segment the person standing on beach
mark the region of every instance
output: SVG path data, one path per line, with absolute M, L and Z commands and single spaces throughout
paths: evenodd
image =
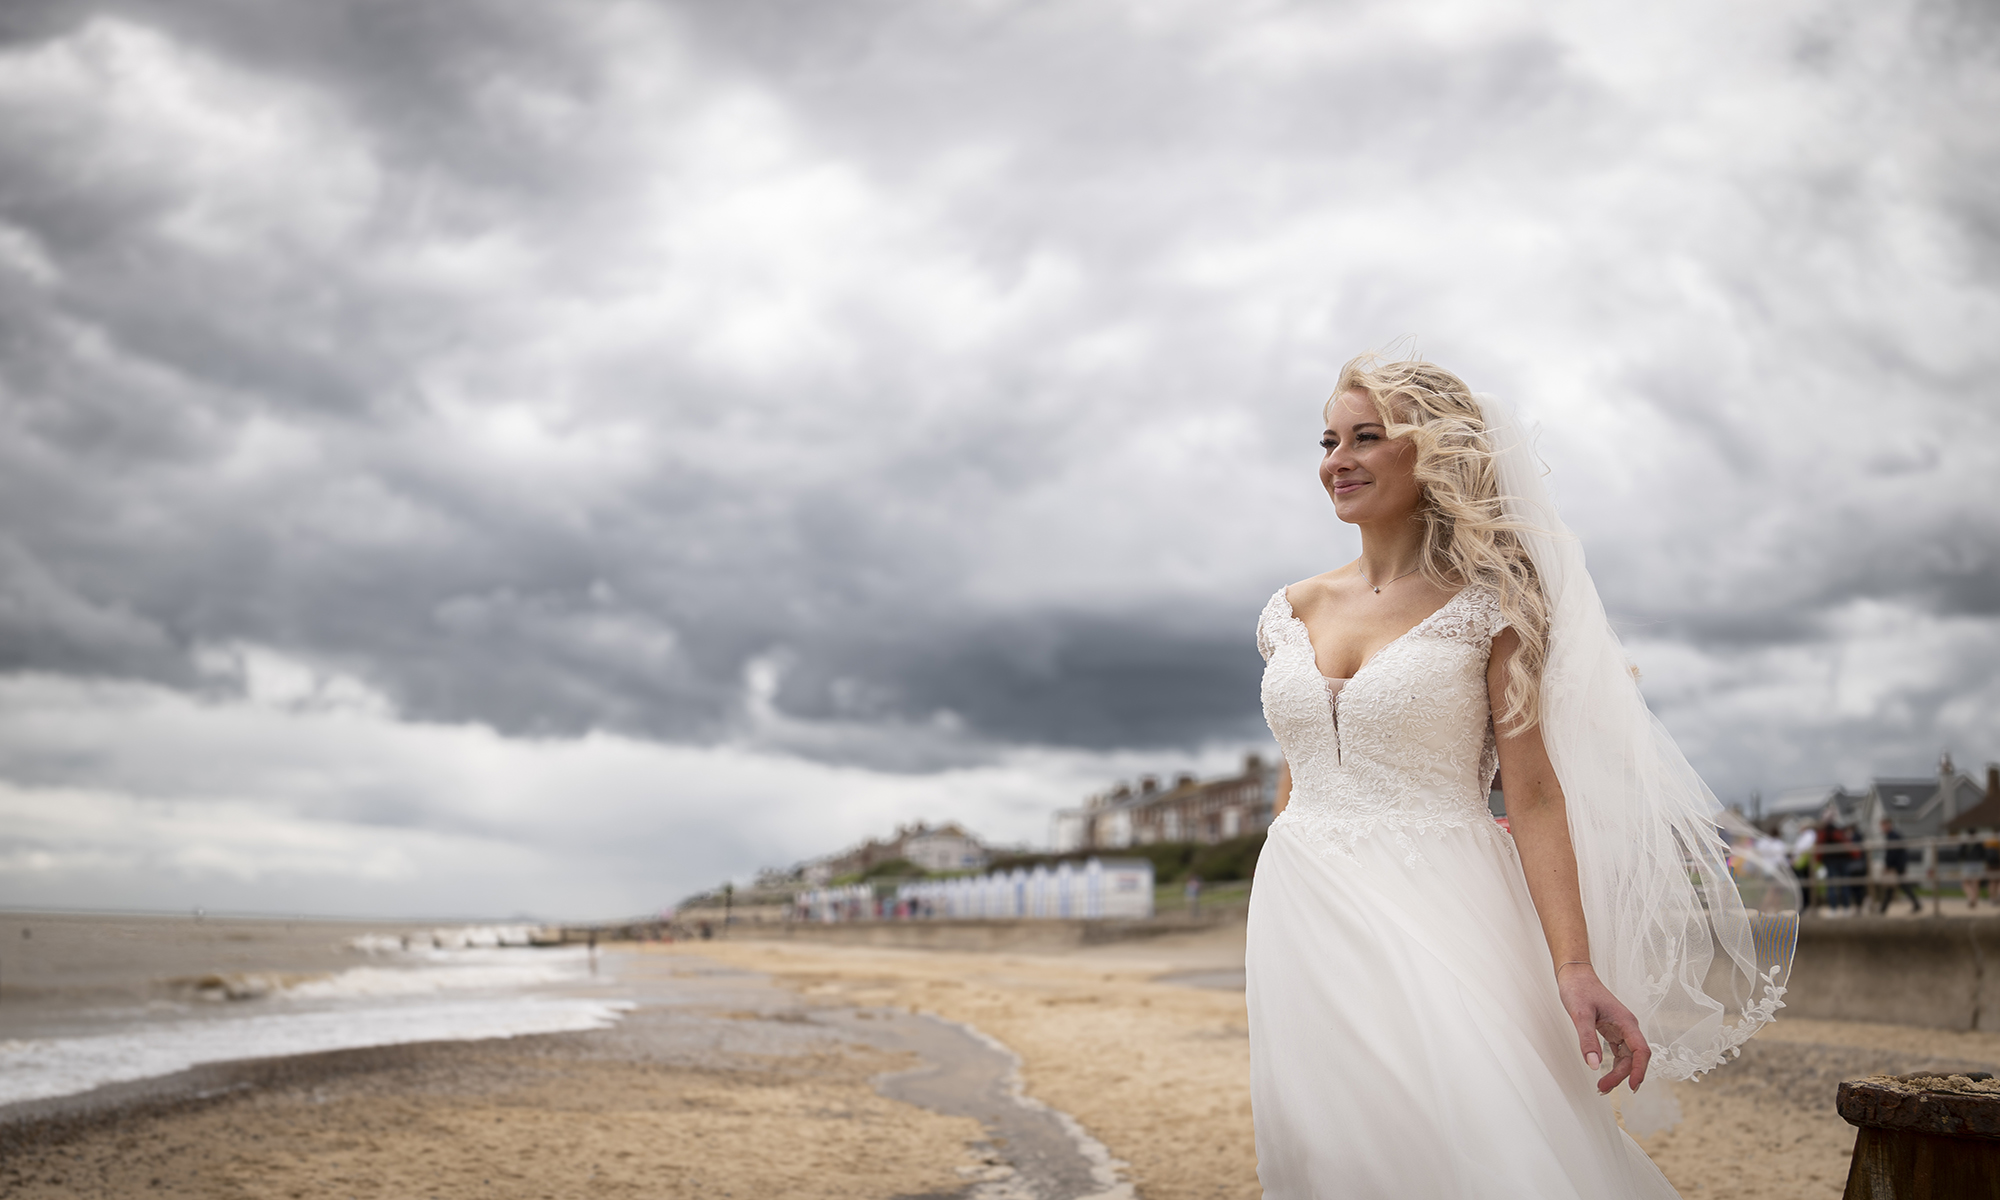
M 1259 1179 L 1269 1200 L 1511 1197 L 1664 1200 L 1675 1191 L 1598 1096 L 1656 1073 L 1683 1080 L 1716 1066 L 1776 1013 L 1790 961 L 1760 961 L 1758 948 L 1790 941 L 1755 937 L 1713 817 L 1720 807 L 1650 715 L 1571 537 L 1550 505 L 1538 465 L 1510 414 L 1438 366 L 1363 356 L 1346 364 L 1326 409 L 1319 474 L 1339 518 L 1360 528 L 1360 559 L 1274 593 L 1258 621 L 1266 718 L 1284 753 L 1274 819 L 1256 869 L 1245 954 Z M 1487 789 L 1502 771 L 1511 836 L 1489 817 Z M 1657 1084 L 1626 1104 L 1630 1124 Z
M 1909 860 L 1907 848 L 1902 845 L 1904 838 L 1891 819 L 1885 818 L 1880 821 L 1881 834 L 1885 840 L 1884 861 L 1885 880 L 1882 890 L 1879 912 L 1886 915 L 1899 887 L 1912 902 L 1913 913 L 1921 914 L 1922 904 L 1913 885 L 1905 879 Z
M 1865 854 L 1857 848 L 1858 842 L 1852 830 L 1836 821 L 1829 821 L 1822 831 L 1821 844 L 1837 847 L 1823 853 L 1821 860 L 1831 878 L 1847 879 L 1866 874 Z M 1829 887 L 1829 915 L 1846 916 L 1865 907 L 1862 889 L 1849 883 Z
M 1794 849 L 1792 867 L 1800 892 L 1800 910 L 1802 915 L 1810 911 L 1816 900 L 1816 880 L 1820 867 L 1815 850 L 1818 843 L 1818 829 L 1810 826 L 1799 833 Z

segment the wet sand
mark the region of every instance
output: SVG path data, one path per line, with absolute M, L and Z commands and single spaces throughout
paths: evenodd
M 215 1069 L 140 1096 L 85 1098 L 29 1121 L 0 1111 L 0 1193 L 10 1196 L 419 1197 L 685 1196 L 1026 1199 L 1118 1194 L 1121 1177 L 1150 1200 L 1258 1196 L 1249 1107 L 1239 925 L 1196 935 L 1043 954 L 959 953 L 740 941 L 634 951 L 616 960 L 641 990 L 641 1006 L 616 1029 L 488 1042 L 397 1047 Z M 1783 1018 L 1748 1046 L 1742 1058 L 1698 1085 L 1675 1085 L 1687 1119 L 1643 1143 L 1686 1197 L 1839 1197 L 1854 1134 L 1832 1110 L 1840 1078 L 2000 1064 L 2000 1036 Z M 1006 1096 L 1005 1076 L 1017 1060 L 1024 1092 L 1071 1117 L 1124 1166 L 1087 1162 L 1059 1117 Z M 967 1025 L 1005 1045 L 998 1050 L 963 1030 L 913 1013 Z
M 1045 955 L 911 951 L 788 943 L 733 942 L 710 951 L 718 960 L 763 973 L 806 996 L 826 1001 L 925 1011 L 976 1027 L 1010 1047 L 1022 1060 L 1023 1085 L 1031 1095 L 1071 1115 L 1129 1166 L 1126 1174 L 1147 1200 L 1257 1198 L 1254 1142 L 1249 1112 L 1247 1024 L 1240 985 L 1221 989 L 1155 981 L 1156 975 L 1226 973 L 1242 964 L 1241 925 L 1204 934 Z

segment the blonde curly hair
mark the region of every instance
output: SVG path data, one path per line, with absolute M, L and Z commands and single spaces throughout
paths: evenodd
M 1389 439 L 1409 439 L 1416 448 L 1414 472 L 1422 494 L 1419 511 L 1424 523 L 1421 571 L 1441 589 L 1480 585 L 1495 593 L 1506 623 L 1516 631 L 1521 646 L 1507 666 L 1502 708 L 1495 722 L 1516 731 L 1533 727 L 1540 718 L 1540 681 L 1548 650 L 1549 608 L 1539 577 L 1517 532 L 1524 528 L 1506 516 L 1498 484 L 1495 457 L 1480 406 L 1463 380 L 1439 366 L 1414 359 L 1387 360 L 1375 353 L 1364 353 L 1344 364 L 1329 403 L 1352 391 L 1367 397 L 1379 413 Z

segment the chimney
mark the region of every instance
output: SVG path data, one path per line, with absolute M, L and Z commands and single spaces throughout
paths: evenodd
M 1149 774 L 1140 777 L 1140 795 L 1147 796 L 1154 794 L 1158 789 L 1158 778 Z
M 1175 784 L 1176 788 L 1183 788 L 1193 786 L 1197 781 L 1197 777 L 1192 773 L 1186 772 L 1182 772 L 1177 775 Z
M 1989 763 L 1987 767 L 1987 779 L 1985 795 L 1986 800 L 1990 802 L 2000 802 L 2000 764 Z
M 1255 777 L 1260 776 L 1263 770 L 1263 761 L 1258 753 L 1253 752 L 1246 754 L 1244 761 L 1244 776 L 1249 777 Z

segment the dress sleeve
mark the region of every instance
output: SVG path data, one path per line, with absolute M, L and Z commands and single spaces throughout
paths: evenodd
M 1500 607 L 1497 594 L 1481 585 L 1463 607 L 1460 621 L 1451 623 L 1460 627 L 1455 635 L 1489 644 L 1509 623 Z
M 1497 596 L 1489 592 L 1486 596 L 1485 606 L 1489 613 L 1486 636 L 1489 643 L 1511 625 L 1500 606 Z
M 1275 652 L 1278 643 L 1286 638 L 1281 622 L 1289 618 L 1291 611 L 1284 589 L 1279 589 L 1267 602 L 1260 615 L 1256 629 L 1256 641 L 1258 650 L 1267 664 Z

